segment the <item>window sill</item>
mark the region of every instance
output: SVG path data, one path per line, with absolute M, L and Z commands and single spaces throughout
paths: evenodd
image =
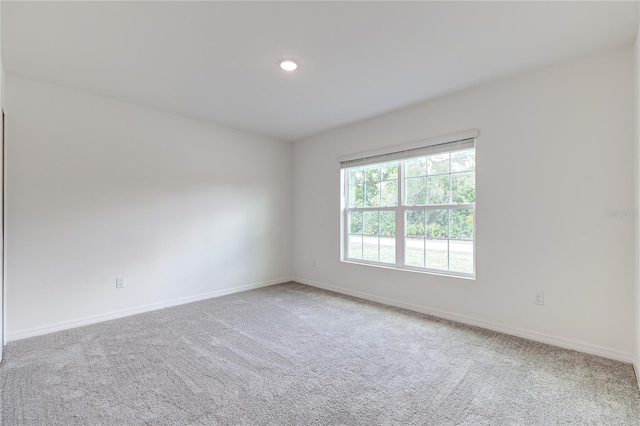
M 374 267 L 405 272 L 439 276 L 450 278 L 457 278 L 475 281 L 477 277 L 473 274 L 468 274 L 428 269 L 405 267 L 398 267 L 394 265 L 386 265 L 364 261 L 349 259 L 341 259 L 341 262 L 356 265 L 370 267 Z

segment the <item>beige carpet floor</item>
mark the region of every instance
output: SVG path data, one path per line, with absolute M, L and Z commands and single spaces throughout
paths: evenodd
M 184 305 L 9 343 L 0 370 L 1 424 L 6 425 L 440 425 L 640 425 L 640 393 L 630 365 L 355 299 L 294 283 L 289 283 Z

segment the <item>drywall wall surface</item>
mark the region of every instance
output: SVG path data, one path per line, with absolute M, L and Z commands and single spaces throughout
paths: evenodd
M 0 261 L 3 263 L 0 275 L 0 362 L 3 357 L 3 348 L 5 344 L 5 312 L 4 281 L 4 257 L 3 253 L 4 249 L 4 226 L 0 225 Z M 5 76 L 1 51 L 0 54 L 0 111 L 4 105 L 4 84 Z M 0 191 L 3 187 L 4 183 L 4 159 L 0 155 Z M 0 138 L 2 138 L 4 134 L 4 123 L 0 116 Z M 0 23 L 1 21 L 1 6 L 0 8 Z M 0 28 L 0 36 L 2 32 Z M 0 47 L 2 44 L 0 40 Z M 0 217 L 4 217 L 2 214 Z
M 633 47 L 629 45 L 489 84 L 335 130 L 294 144 L 294 277 L 304 282 L 393 303 L 553 343 L 630 361 L 634 350 L 634 218 L 625 213 L 634 208 L 634 120 Z M 477 155 L 476 255 L 478 279 L 472 280 L 359 265 L 340 261 L 340 181 L 339 156 L 463 131 L 478 128 Z M 545 305 L 532 304 L 535 290 L 544 291 Z M 607 216 L 607 211 L 624 212 L 622 217 Z
M 635 100 L 634 111 L 635 138 L 634 142 L 635 152 L 634 158 L 635 206 L 636 211 L 640 212 L 640 38 L 640 18 L 639 22 L 634 45 L 634 102 Z M 635 292 L 634 296 L 635 306 L 634 312 L 635 334 L 634 363 L 636 368 L 636 376 L 640 385 L 640 377 L 637 373 L 640 372 L 640 214 L 635 219 L 635 284 L 634 288 Z
M 288 279 L 291 268 L 291 144 L 252 134 L 7 74 L 8 155 L 7 160 L 7 326 L 9 338 L 18 338 L 173 303 Z M 125 288 L 116 290 L 116 277 L 125 277 Z

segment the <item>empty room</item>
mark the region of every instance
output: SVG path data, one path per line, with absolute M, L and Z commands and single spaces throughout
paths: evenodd
M 640 425 L 640 52 L 640 2 L 200 1 L 1 1 L 0 8 L 1 189 L 0 425 Z

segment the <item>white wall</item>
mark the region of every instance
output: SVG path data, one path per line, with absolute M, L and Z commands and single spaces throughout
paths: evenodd
M 291 144 L 276 140 L 51 85 L 7 74 L 6 90 L 7 116 L 7 332 L 10 340 L 187 300 L 202 295 L 220 294 L 242 286 L 287 281 L 291 271 Z M 126 289 L 115 289 L 116 276 L 126 277 Z
M 0 273 L 0 362 L 3 357 L 3 348 L 5 344 L 5 310 L 4 306 L 5 302 L 4 293 L 4 268 L 2 268 L 2 273 Z M 2 111 L 4 104 L 4 82 L 5 78 L 1 52 L 0 53 L 0 141 L 3 136 L 4 130 L 4 124 L 2 121 Z M 0 262 L 4 263 L 4 257 L 3 253 L 4 247 L 4 231 L 1 223 L 0 225 Z M 0 196 L 1 198 L 4 176 L 4 163 L 2 155 L 0 155 Z M 1 21 L 1 8 L 0 6 L 0 23 Z M 0 209 L 5 208 L 0 205 Z M 2 217 L 2 212 L 0 212 L 0 217 Z M 0 45 L 1 47 L 1 38 L 0 36 Z M 0 29 L 0 35 L 2 31 Z
M 634 350 L 634 218 L 606 218 L 603 211 L 634 209 L 634 138 L 633 47 L 628 46 L 583 59 L 555 66 L 483 86 L 329 132 L 294 144 L 294 279 L 304 282 L 395 304 L 613 358 L 631 361 Z M 481 131 L 477 143 L 477 280 L 472 280 L 371 267 L 339 262 L 339 166 L 337 158 L 341 155 L 472 129 Z M 545 306 L 533 305 L 533 291 L 539 289 L 545 292 Z
M 635 198 L 635 209 L 640 212 L 640 20 L 639 20 L 634 47 L 634 96 L 635 104 L 634 108 L 635 140 L 635 174 L 634 178 L 636 185 L 634 190 Z M 640 216 L 636 217 L 635 242 L 635 322 L 635 343 L 634 360 L 636 371 L 636 377 L 640 383 L 640 342 Z

